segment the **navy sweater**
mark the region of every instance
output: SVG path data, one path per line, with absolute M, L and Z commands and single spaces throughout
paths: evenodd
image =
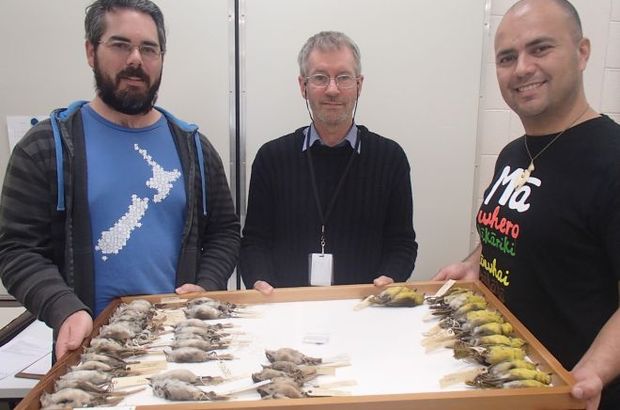
M 409 164 L 402 148 L 395 142 L 368 131 L 360 125 L 361 151 L 355 158 L 326 224 L 326 252 L 334 254 L 334 284 L 370 283 L 376 276 L 387 275 L 398 281 L 405 281 L 411 275 L 417 254 L 417 246 L 412 221 L 412 195 Z M 304 135 L 301 127 L 293 133 L 267 143 L 258 152 L 252 168 L 247 214 L 243 234 L 239 268 L 246 287 L 251 288 L 256 280 L 264 280 L 276 287 L 307 286 L 309 282 L 308 253 L 320 252 L 320 218 L 313 193 L 308 164 L 307 153 L 302 151 Z M 349 144 L 333 148 L 315 144 L 311 148 L 321 206 L 325 209 L 353 151 Z

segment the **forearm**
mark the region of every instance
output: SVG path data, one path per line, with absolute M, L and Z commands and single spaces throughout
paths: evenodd
M 462 262 L 468 265 L 474 270 L 479 270 L 480 260 L 482 249 L 481 244 L 478 244 L 476 248 L 465 258 Z
M 431 279 L 442 281 L 451 279 L 456 280 L 475 280 L 479 279 L 480 271 L 480 259 L 482 250 L 481 245 L 478 245 L 463 261 L 451 264 L 440 269 L 439 272 Z
M 620 333 L 620 309 L 613 314 L 600 331 L 590 347 L 572 371 L 583 369 L 589 369 L 598 375 L 605 385 L 620 375 L 620 339 L 617 338 Z

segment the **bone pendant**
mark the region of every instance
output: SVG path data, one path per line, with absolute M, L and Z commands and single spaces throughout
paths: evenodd
M 515 189 L 518 189 L 522 187 L 528 180 L 531 174 L 534 170 L 534 166 L 533 162 L 531 162 L 526 170 L 524 170 L 520 176 L 515 180 Z

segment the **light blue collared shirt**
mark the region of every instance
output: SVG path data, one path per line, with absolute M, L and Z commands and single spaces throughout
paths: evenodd
M 321 139 L 312 123 L 309 127 L 305 128 L 303 132 L 305 136 L 304 143 L 302 146 L 302 152 L 304 152 L 318 140 L 321 145 L 325 145 Z M 347 143 L 354 149 L 358 133 L 358 128 L 354 123 L 350 128 L 345 137 L 337 146 L 338 147 L 343 145 Z M 361 151 L 361 140 L 358 146 L 357 151 L 358 155 Z M 311 135 L 308 139 L 308 132 Z

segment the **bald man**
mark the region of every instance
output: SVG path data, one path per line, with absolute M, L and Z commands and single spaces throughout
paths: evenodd
M 585 97 L 583 75 L 590 53 L 590 41 L 584 38 L 578 13 L 567 0 L 522 0 L 512 6 L 501 21 L 495 37 L 496 74 L 503 98 L 522 121 L 526 134 L 508 144 L 499 154 L 492 182 L 487 189 L 476 221 L 481 244 L 464 261 L 442 268 L 434 279 L 480 279 L 497 295 L 573 375 L 577 381 L 571 393 L 577 398 L 586 400 L 587 409 L 620 409 L 620 321 L 618 287 L 620 274 L 620 126 L 591 108 Z

